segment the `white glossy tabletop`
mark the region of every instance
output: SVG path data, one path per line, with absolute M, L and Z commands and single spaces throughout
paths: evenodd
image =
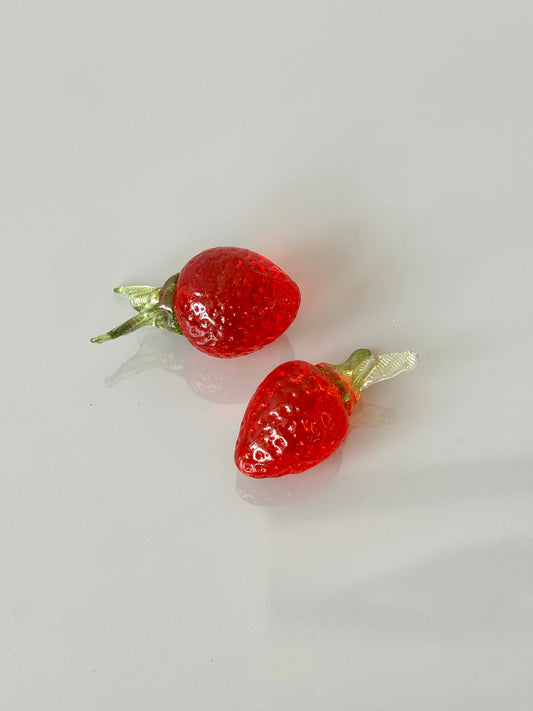
M 531 424 L 532 284 L 532 4 L 520 1 L 290 2 L 145 1 L 41 2 L 5 3 L 2 11 L 0 224 L 3 248 L 0 546 L 2 563 L 0 708 L 9 711 L 296 711 L 500 711 L 533 709 L 533 480 Z M 204 356 L 179 337 L 152 328 L 100 346 L 88 340 L 130 316 L 131 308 L 112 288 L 124 283 L 160 284 L 199 251 L 215 245 L 245 246 L 267 255 L 298 282 L 303 296 L 299 315 L 284 337 L 255 355 L 226 362 Z M 338 362 L 363 345 L 379 353 L 412 349 L 421 355 L 418 369 L 368 390 L 355 412 L 345 446 L 327 462 L 304 474 L 261 482 L 244 477 L 233 466 L 234 443 L 247 399 L 268 371 L 288 359 Z

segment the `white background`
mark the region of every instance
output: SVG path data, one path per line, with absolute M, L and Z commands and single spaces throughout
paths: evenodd
M 533 706 L 533 497 L 531 423 L 532 188 L 531 1 L 181 1 L 3 2 L 1 6 L 0 225 L 2 244 L 2 404 L 0 504 L 0 707 L 6 711 L 289 710 L 529 711 Z M 200 355 L 183 339 L 152 329 L 97 347 L 88 339 L 132 315 L 128 304 L 110 290 L 119 283 L 161 283 L 201 249 L 226 244 L 251 247 L 281 265 L 302 287 L 302 311 L 284 338 L 256 355 L 227 362 Z M 342 452 L 307 474 L 262 483 L 244 478 L 232 465 L 234 442 L 246 400 L 269 369 L 290 358 L 336 362 L 361 345 L 382 352 L 414 348 L 421 356 L 419 369 L 368 391 L 353 417 L 352 430 Z

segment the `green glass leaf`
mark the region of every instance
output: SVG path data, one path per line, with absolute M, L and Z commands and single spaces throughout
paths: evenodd
M 167 280 L 161 288 L 144 285 L 133 285 L 119 286 L 113 290 L 118 293 L 127 295 L 131 304 L 139 313 L 122 324 L 99 336 L 92 338 L 91 342 L 102 343 L 128 334 L 145 326 L 154 326 L 158 328 L 163 328 L 181 335 L 182 331 L 176 321 L 173 306 L 173 300 L 178 274 L 175 274 Z
M 392 353 L 381 355 L 372 355 L 368 349 L 357 349 L 343 364 L 332 366 L 347 378 L 355 393 L 359 394 L 375 383 L 392 378 L 404 372 L 414 369 L 418 362 L 418 355 L 411 351 Z

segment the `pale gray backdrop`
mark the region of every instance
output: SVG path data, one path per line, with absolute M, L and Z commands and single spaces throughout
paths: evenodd
M 400 711 L 530 711 L 533 706 L 533 497 L 531 423 L 532 188 L 531 1 L 169 1 L 3 1 L 1 8 L 0 225 L 2 244 L 2 405 L 0 503 L 1 586 L 0 707 L 8 711 L 249 711 Z M 271 257 L 301 284 L 302 312 L 284 338 L 255 356 L 227 363 L 203 357 L 180 338 L 149 330 L 100 347 L 88 339 L 128 317 L 130 308 L 110 290 L 120 282 L 160 283 L 206 246 L 246 245 Z M 260 379 L 283 359 L 337 362 L 360 345 L 382 351 L 416 349 L 422 358 L 417 371 L 371 389 L 356 412 L 345 448 L 325 465 L 298 477 L 255 483 L 238 474 L 232 463 L 233 445 L 246 400 Z

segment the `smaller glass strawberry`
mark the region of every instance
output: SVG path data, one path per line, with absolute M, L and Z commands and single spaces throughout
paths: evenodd
M 278 338 L 294 320 L 300 306 L 300 292 L 296 283 L 271 261 L 256 252 L 237 247 L 218 247 L 203 251 L 191 259 L 178 274 L 171 276 L 161 288 L 142 285 L 117 287 L 114 291 L 127 295 L 138 314 L 107 333 L 93 338 L 93 342 L 101 343 L 132 332 L 145 325 L 151 325 L 184 335 L 197 349 L 213 356 L 231 358 L 252 353 Z
M 349 416 L 364 390 L 371 385 L 414 368 L 418 360 L 418 355 L 410 351 L 383 355 L 372 355 L 368 349 L 357 349 L 343 364 L 335 365 L 321 363 L 314 365 L 304 361 L 290 361 L 279 366 L 264 379 L 250 400 L 242 422 L 235 449 L 235 463 L 244 474 L 257 478 L 275 477 L 302 472 L 316 465 L 331 455 L 345 440 L 349 427 Z

